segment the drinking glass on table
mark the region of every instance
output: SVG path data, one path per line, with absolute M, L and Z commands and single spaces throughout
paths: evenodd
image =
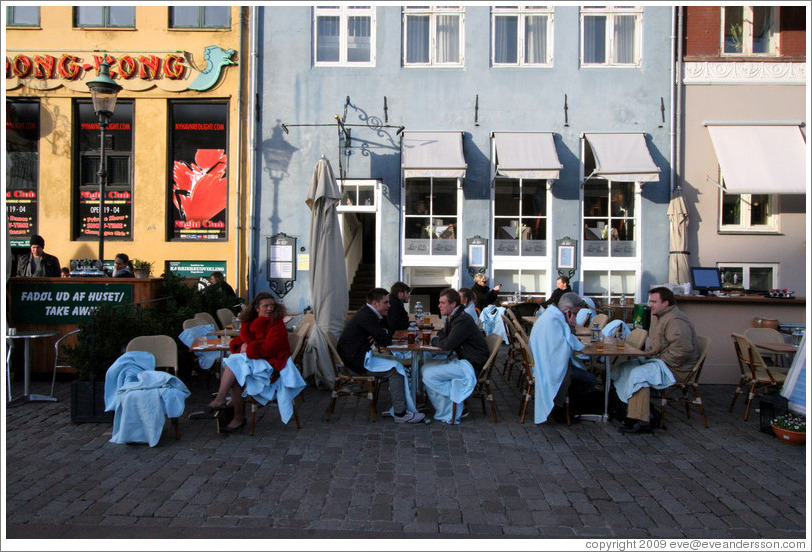
M 600 339 L 594 343 L 596 352 L 601 354 L 604 350 L 604 344 L 603 339 Z
M 625 346 L 626 338 L 626 334 L 621 330 L 617 332 L 616 337 L 616 345 L 618 350 L 624 350 Z
M 424 329 L 422 333 L 422 337 L 423 345 L 430 345 L 432 332 L 431 329 Z

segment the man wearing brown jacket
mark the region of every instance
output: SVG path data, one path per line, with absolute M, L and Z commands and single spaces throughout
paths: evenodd
M 617 375 L 613 372 L 612 377 L 618 391 L 618 396 L 623 399 L 621 388 L 637 388 L 628 399 L 628 410 L 627 417 L 620 429 L 623 433 L 651 433 L 650 414 L 650 387 L 664 388 L 674 383 L 673 377 L 682 378 L 691 370 L 701 354 L 695 329 L 691 321 L 675 306 L 675 297 L 672 291 L 665 287 L 657 287 L 649 290 L 649 305 L 651 309 L 652 320 L 645 352 L 652 358 L 661 360 L 673 374 L 658 374 L 655 367 L 660 363 L 629 361 L 618 366 Z M 638 377 L 645 370 L 651 372 L 654 377 L 647 375 L 648 381 L 643 381 L 642 375 Z M 628 380 L 634 380 L 634 387 L 628 387 Z M 626 385 L 620 384 L 626 378 Z

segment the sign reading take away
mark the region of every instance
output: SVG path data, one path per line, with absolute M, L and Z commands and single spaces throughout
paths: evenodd
M 11 318 L 13 324 L 76 324 L 81 322 L 101 305 L 107 303 L 122 305 L 132 303 L 132 286 L 128 284 L 66 284 L 46 282 L 42 283 L 22 283 L 15 285 L 11 294 Z

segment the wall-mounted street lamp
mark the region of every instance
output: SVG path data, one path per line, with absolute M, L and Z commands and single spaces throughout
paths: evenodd
M 105 131 L 113 115 L 118 94 L 123 87 L 110 78 L 109 67 L 105 55 L 99 69 L 99 76 L 87 82 L 92 98 L 94 110 L 99 120 L 100 132 L 100 164 L 97 174 L 99 181 L 99 217 L 99 259 L 103 264 L 104 256 L 104 229 L 103 225 L 104 215 L 104 190 L 107 178 L 107 171 L 105 151 Z

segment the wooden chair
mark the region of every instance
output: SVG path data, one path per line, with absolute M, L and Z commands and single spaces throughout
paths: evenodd
M 256 423 L 256 411 L 264 406 L 252 396 L 248 397 L 251 407 L 251 424 L 249 430 L 249 435 L 253 437 Z M 291 358 L 295 358 L 294 355 L 299 353 L 299 351 L 303 349 L 302 345 L 303 341 L 299 335 L 295 333 L 291 333 L 288 335 L 291 352 Z M 301 426 L 294 400 L 293 403 L 293 416 L 296 423 L 297 429 L 301 429 Z
M 486 336 L 486 340 L 490 353 L 488 358 L 477 376 L 477 381 L 472 396 L 476 395 L 480 397 L 482 404 L 483 414 L 486 414 L 486 398 L 489 402 L 494 422 L 498 423 L 496 409 L 491 388 L 491 374 L 496 357 L 501 347 L 502 339 L 500 335 L 495 333 Z M 456 420 L 457 403 L 452 404 L 452 420 Z
M 177 345 L 174 339 L 167 335 L 154 335 L 150 336 L 139 336 L 129 341 L 126 347 L 126 352 L 139 351 L 152 353 L 156 360 L 155 368 L 172 368 L 176 377 L 178 376 L 178 352 Z M 180 439 L 178 418 L 169 418 L 174 427 L 176 439 Z
M 228 308 L 221 308 L 216 311 L 217 318 L 221 326 L 224 330 L 228 325 L 231 325 L 235 316 L 232 310 Z
M 535 387 L 535 379 L 533 375 L 533 367 L 535 364 L 535 360 L 531 350 L 527 342 L 520 337 L 518 339 L 522 351 L 524 374 L 523 398 L 519 408 L 520 423 L 524 423 L 526 415 L 527 407 L 534 395 Z M 569 427 L 571 423 L 569 405 L 569 398 L 567 395 L 564 400 L 565 406 L 566 423 Z
M 331 363 L 333 367 L 335 379 L 328 408 L 325 414 L 325 420 L 328 421 L 334 410 L 337 397 L 353 396 L 360 398 L 365 398 L 369 400 L 370 421 L 375 421 L 375 412 L 380 382 L 374 375 L 356 375 L 348 370 L 341 359 L 337 351 L 337 338 L 330 332 L 325 332 Z
M 663 427 L 664 422 L 666 405 L 672 403 L 681 402 L 685 404 L 686 417 L 690 420 L 690 404 L 698 405 L 705 429 L 708 425 L 699 389 L 698 380 L 699 380 L 703 366 L 707 356 L 711 342 L 709 338 L 702 336 L 697 336 L 700 352 L 700 356 L 691 371 L 673 385 L 661 391 L 661 406 L 660 427 Z
M 772 367 L 768 367 L 758 350 L 748 338 L 741 334 L 733 333 L 732 338 L 740 369 L 740 380 L 735 391 L 729 410 L 732 413 L 738 395 L 742 393 L 745 385 L 748 389 L 748 399 L 744 418 L 747 422 L 752 401 L 754 397 L 761 395 L 766 391 L 776 388 L 784 383 L 787 374 L 777 371 Z
M 206 312 L 199 312 L 195 314 L 195 318 L 200 318 L 207 321 L 207 323 L 212 324 L 215 330 L 222 329 L 215 319 L 210 313 Z

